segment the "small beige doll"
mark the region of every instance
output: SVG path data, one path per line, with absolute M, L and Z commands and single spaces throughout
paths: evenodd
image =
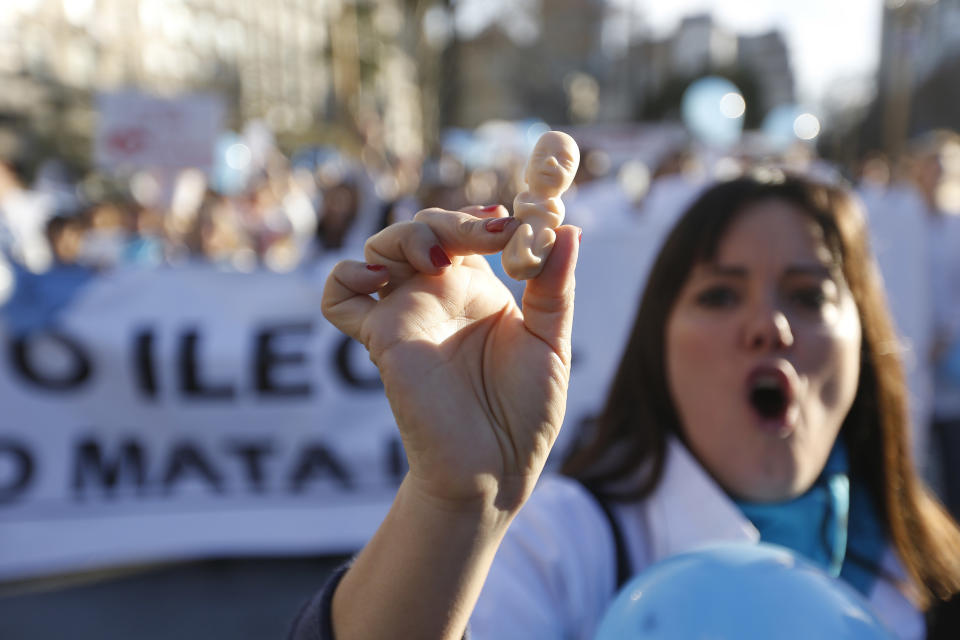
M 579 164 L 580 154 L 577 144 L 570 135 L 557 131 L 549 131 L 541 136 L 534 147 L 525 170 L 525 179 L 529 189 L 518 194 L 514 201 L 513 214 L 521 223 L 502 252 L 502 264 L 507 274 L 517 280 L 525 280 L 538 276 L 544 263 L 554 244 L 556 236 L 554 229 L 562 224 L 565 211 L 560 196 L 571 186 Z

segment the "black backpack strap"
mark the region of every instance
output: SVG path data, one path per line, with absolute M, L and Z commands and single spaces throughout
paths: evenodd
M 629 555 L 622 532 L 609 503 L 597 489 L 583 484 L 585 488 L 593 497 L 605 515 L 609 523 L 614 541 L 616 557 L 616 591 L 620 590 L 632 576 L 632 569 Z

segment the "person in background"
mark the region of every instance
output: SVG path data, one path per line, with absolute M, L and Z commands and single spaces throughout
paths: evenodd
M 122 260 L 123 264 L 144 268 L 158 267 L 164 263 L 165 258 L 164 253 L 166 241 L 164 235 L 164 216 L 162 211 L 153 206 L 139 205 L 132 205 L 132 232 L 123 253 Z
M 19 265 L 14 265 L 14 284 L 12 295 L 0 308 L 0 319 L 10 333 L 18 335 L 42 330 L 55 324 L 74 297 L 98 272 L 82 262 L 83 245 L 88 223 L 82 214 L 53 216 L 45 224 L 45 235 L 52 258 L 50 265 L 44 272 L 37 274 Z
M 868 243 L 864 218 L 847 191 L 793 176 L 765 180 L 743 178 L 715 185 L 697 198 L 668 236 L 650 275 L 624 355 L 596 429 L 584 432 L 559 474 L 541 475 L 562 423 L 570 366 L 574 271 L 579 248 L 578 229 L 563 225 L 542 275 L 528 281 L 519 307 L 481 256 L 501 250 L 517 226 L 504 209 L 427 210 L 370 238 L 362 262 L 342 261 L 332 271 L 323 295 L 323 313 L 336 326 L 365 345 L 381 374 L 411 466 L 388 514 L 368 545 L 307 604 L 291 628 L 291 638 L 461 638 L 469 625 L 472 638 L 589 638 L 624 580 L 658 560 L 712 541 L 760 541 L 781 543 L 862 592 L 878 615 L 900 638 L 936 637 L 936 617 L 928 630 L 923 613 L 960 590 L 960 531 L 919 478 L 911 460 L 906 387 L 893 328 Z
M 358 215 L 359 199 L 357 186 L 349 181 L 345 181 L 332 185 L 324 190 L 323 205 L 319 219 L 317 230 L 317 240 L 323 251 L 342 249 L 347 236 Z
M 933 371 L 934 387 L 933 422 L 932 429 L 939 453 L 945 498 L 955 517 L 960 517 L 960 216 L 947 213 L 939 202 L 939 189 L 943 179 L 942 148 L 949 143 L 956 144 L 956 135 L 933 132 L 914 143 L 909 164 L 909 182 L 924 205 L 926 227 L 928 279 L 932 295 L 933 336 L 930 347 L 929 363 Z
M 11 256 L 14 261 L 24 266 L 33 273 L 40 273 L 49 268 L 52 258 L 45 235 L 45 228 L 48 220 L 53 216 L 55 209 L 55 201 L 53 197 L 27 188 L 26 166 L 15 158 L 0 158 L 0 244 L 0 248 Z
M 51 250 L 54 268 L 61 267 L 71 267 L 78 264 L 82 255 L 84 240 L 89 224 L 85 217 L 81 215 L 69 216 L 64 215 L 51 218 L 46 225 L 45 234 Z
M 121 264 L 135 232 L 135 212 L 129 204 L 118 200 L 109 200 L 92 205 L 85 213 L 88 222 L 81 249 L 80 261 L 94 269 L 102 270 L 113 268 Z
M 909 388 L 914 460 L 923 477 L 939 487 L 930 434 L 934 399 L 933 366 L 929 357 L 934 335 L 934 305 L 929 260 L 926 205 L 915 189 L 904 179 L 891 180 L 890 167 L 884 156 L 870 153 L 860 167 L 857 193 L 866 212 L 872 247 L 879 267 L 891 312 L 900 340 L 901 356 Z

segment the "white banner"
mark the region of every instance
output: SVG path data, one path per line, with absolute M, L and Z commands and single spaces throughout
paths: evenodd
M 132 91 L 101 93 L 97 100 L 99 119 L 94 146 L 94 156 L 99 167 L 109 170 L 151 168 L 182 168 L 193 167 L 206 170 L 212 168 L 216 139 L 220 132 L 224 109 L 222 100 L 214 95 L 196 94 L 167 99 Z
M 362 545 L 382 519 L 405 470 L 405 460 L 379 379 L 363 348 L 334 329 L 319 313 L 324 266 L 311 275 L 231 274 L 204 267 L 120 272 L 87 283 L 54 326 L 19 337 L 0 330 L 0 408 L 0 579 L 12 579 L 131 563 L 241 554 L 311 554 L 348 552 Z M 651 239 L 641 242 L 641 235 L 619 233 L 614 237 L 584 239 L 578 278 L 573 371 L 567 423 L 572 427 L 599 408 L 637 306 L 639 287 L 649 259 Z

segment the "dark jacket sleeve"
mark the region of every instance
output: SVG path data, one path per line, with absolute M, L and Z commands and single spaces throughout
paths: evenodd
M 330 576 L 325 584 L 303 607 L 295 619 L 288 635 L 288 640 L 335 640 L 332 625 L 332 598 L 337 586 L 349 567 L 348 563 L 339 568 Z
M 287 640 L 335 640 L 332 624 L 332 601 L 333 595 L 340 581 L 350 566 L 349 562 L 336 570 L 328 579 L 322 589 L 311 598 L 302 608 L 293 623 Z M 462 640 L 471 640 L 470 630 L 467 629 Z

